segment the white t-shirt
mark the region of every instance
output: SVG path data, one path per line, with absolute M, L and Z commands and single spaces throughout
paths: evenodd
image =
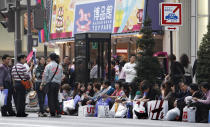
M 125 64 L 123 69 L 125 73 L 125 77 L 127 77 L 125 79 L 127 83 L 131 83 L 136 76 L 136 70 L 135 69 L 136 63 L 132 63 L 132 65 L 130 62 Z
M 27 72 L 30 77 L 31 80 L 32 78 L 31 71 L 29 71 L 30 69 L 29 65 L 26 63 L 24 65 L 26 68 Z

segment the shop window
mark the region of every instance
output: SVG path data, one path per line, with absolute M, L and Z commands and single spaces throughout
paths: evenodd
M 200 46 L 200 44 L 202 41 L 202 39 L 205 33 L 206 35 L 207 32 L 208 18 L 209 17 L 199 17 L 198 20 L 198 46 Z

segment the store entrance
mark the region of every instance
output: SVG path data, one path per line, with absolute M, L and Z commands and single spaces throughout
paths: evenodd
M 91 81 L 93 82 L 98 81 L 102 81 L 106 79 L 110 80 L 111 78 L 111 34 L 109 33 L 83 33 L 79 34 L 75 34 L 75 78 L 76 82 L 87 83 Z

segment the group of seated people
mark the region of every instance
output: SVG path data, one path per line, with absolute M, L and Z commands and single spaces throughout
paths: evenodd
M 192 84 L 188 85 L 182 81 L 178 83 L 180 84 L 175 85 L 170 81 L 164 81 L 161 85 L 153 84 L 146 80 L 145 80 L 140 83 L 136 85 L 131 86 L 122 81 L 118 81 L 112 84 L 108 81 L 102 82 L 98 82 L 90 83 L 86 86 L 80 83 L 75 83 L 75 89 L 70 88 L 68 84 L 64 84 L 62 87 L 62 92 L 64 97 L 63 101 L 68 101 L 66 100 L 74 99 L 75 106 L 75 110 L 70 110 L 64 114 L 68 114 L 73 115 L 79 112 L 77 107 L 87 105 L 95 105 L 97 110 L 97 105 L 101 104 L 102 102 L 107 104 L 111 109 L 115 102 L 125 104 L 129 110 L 127 111 L 132 114 L 133 101 L 138 102 L 143 102 L 147 103 L 148 101 L 155 100 L 168 100 L 168 111 L 172 110 L 176 108 L 180 111 L 179 115 L 180 116 L 173 120 L 182 120 L 182 116 L 183 110 L 185 106 L 192 107 L 197 107 L 196 116 L 196 122 L 208 122 L 208 118 L 210 107 L 210 87 L 209 83 L 204 82 L 199 84 Z M 132 118 L 133 114 L 128 117 Z M 97 111 L 96 114 L 97 117 Z

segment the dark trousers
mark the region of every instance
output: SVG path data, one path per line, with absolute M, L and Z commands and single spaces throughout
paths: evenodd
M 58 95 L 60 85 L 56 83 L 52 83 L 49 85 L 48 94 L 47 92 L 48 98 L 48 104 L 50 111 L 50 113 L 53 117 L 57 111 L 57 114 L 60 114 L 59 106 Z
M 196 107 L 197 107 L 196 116 L 196 122 L 208 123 L 206 122 L 208 122 L 208 118 L 210 107 L 210 105 L 201 103 L 199 102 L 195 102 L 197 103 L 191 104 Z
M 24 115 L 25 113 L 25 102 L 26 98 L 25 94 L 26 96 L 26 91 L 24 86 L 19 82 L 16 82 L 15 84 L 15 88 L 16 94 L 15 92 L 16 98 L 16 105 L 17 115 Z
M 12 109 L 12 98 L 14 91 L 14 89 L 11 83 L 5 83 L 7 84 L 3 87 L 6 89 L 8 89 L 7 104 L 5 106 L 1 107 L 1 111 L 3 115 L 7 115 L 7 112 L 9 116 L 10 115 L 14 114 L 14 111 Z
M 37 93 L 38 97 L 39 106 L 40 110 L 40 113 L 44 113 L 44 105 L 46 93 L 42 90 L 41 92 L 40 88 L 41 82 L 36 82 L 35 85 L 35 89 Z

